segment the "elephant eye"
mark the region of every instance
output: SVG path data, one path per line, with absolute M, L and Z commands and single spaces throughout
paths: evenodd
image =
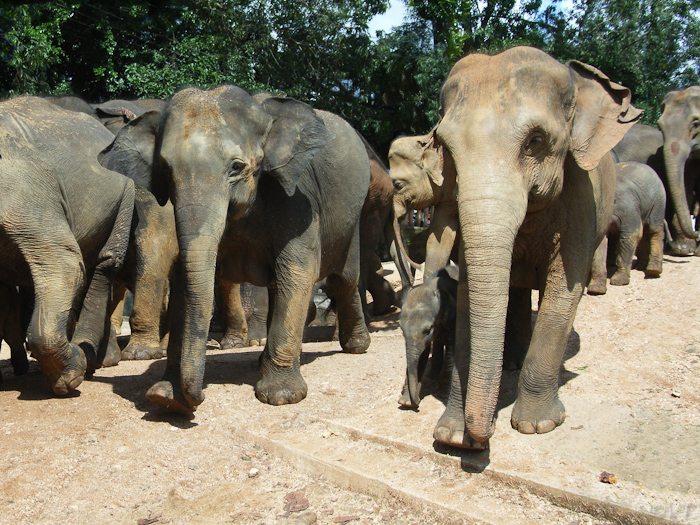
M 530 134 L 526 140 L 524 150 L 525 154 L 529 156 L 533 156 L 538 154 L 542 152 L 546 145 L 545 136 L 541 131 L 535 131 Z
M 394 180 L 393 183 L 394 189 L 397 191 L 401 191 L 405 185 L 403 181 L 398 180 Z
M 424 328 L 422 332 L 425 336 L 429 335 L 432 331 L 432 326 Z
M 241 175 L 242 171 L 245 169 L 246 165 L 243 161 L 236 159 L 230 164 L 227 175 L 229 180 L 238 179 Z
M 698 131 L 699 128 L 700 130 L 700 120 L 696 119 L 694 119 L 691 125 L 691 131 L 694 132 Z

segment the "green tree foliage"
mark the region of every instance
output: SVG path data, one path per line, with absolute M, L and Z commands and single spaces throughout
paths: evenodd
M 646 122 L 655 124 L 660 114 L 661 102 L 668 91 L 700 83 L 700 0 L 576 0 L 566 38 L 570 45 L 558 49 L 560 58 L 575 58 L 596 66 L 617 82 L 631 89 L 635 106 L 646 110 L 644 117 Z
M 388 8 L 389 0 L 130 0 L 122 3 L 103 0 L 65 0 L 61 2 L 14 2 L 0 6 L 0 96 L 21 93 L 75 93 L 93 102 L 112 98 L 167 97 L 182 85 L 210 86 L 230 81 L 252 91 L 281 92 L 345 117 L 385 154 L 392 139 L 402 133 L 423 134 L 437 122 L 440 87 L 454 62 L 471 51 L 494 53 L 518 44 L 538 46 L 562 61 L 574 58 L 590 63 L 632 90 L 636 106 L 646 109 L 646 122 L 655 122 L 665 92 L 699 82 L 700 32 L 700 0 L 574 0 L 573 10 L 563 11 L 559 0 L 405 0 L 410 15 L 405 23 L 373 39 L 368 33 L 368 21 Z

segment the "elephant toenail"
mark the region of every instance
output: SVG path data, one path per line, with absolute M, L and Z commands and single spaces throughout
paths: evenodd
M 537 433 L 540 434 L 546 433 L 552 431 L 556 426 L 555 422 L 551 420 L 547 420 L 539 422 L 538 421 L 537 428 Z

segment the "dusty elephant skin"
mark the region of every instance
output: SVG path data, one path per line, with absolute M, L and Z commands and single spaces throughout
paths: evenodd
M 454 175 L 458 185 L 458 203 L 463 250 L 460 259 L 455 365 L 448 404 L 433 433 L 437 441 L 455 446 L 483 448 L 493 432 L 493 420 L 501 376 L 509 286 L 540 290 L 540 309 L 519 381 L 518 396 L 511 415 L 512 427 L 523 433 L 547 433 L 563 422 L 566 412 L 557 394 L 560 365 L 582 292 L 588 280 L 594 250 L 606 232 L 613 208 L 615 173 L 610 151 L 641 113 L 630 105 L 630 92 L 590 66 L 574 61 L 565 66 L 534 48 L 515 48 L 495 56 L 471 55 L 456 63 L 441 91 L 442 117 L 435 134 L 452 160 Z M 529 309 L 529 298 L 519 305 Z
M 163 113 L 155 155 L 154 178 L 161 178 L 154 192 L 162 203 L 168 199 L 167 186 L 174 205 L 180 255 L 171 295 L 173 329 L 170 334 L 166 372 L 162 381 L 153 386 L 146 395 L 152 402 L 173 410 L 191 412 L 204 400 L 203 381 L 207 332 L 213 303 L 215 272 L 232 283 L 246 282 L 271 288 L 268 338 L 261 360 L 262 379 L 254 387 L 259 400 L 274 405 L 300 402 L 306 395 L 307 387 L 298 367 L 308 302 L 315 282 L 324 277 L 338 301 L 340 343 L 346 353 L 363 353 L 369 345 L 369 335 L 364 323 L 357 285 L 359 274 L 359 215 L 369 187 L 369 164 L 361 140 L 347 123 L 335 115 L 314 110 L 295 100 L 264 95 L 253 97 L 235 86 L 224 86 L 211 91 L 188 89 L 175 94 Z
M 607 259 L 614 253 L 616 270 L 610 281 L 611 285 L 622 286 L 629 284 L 633 259 L 639 245 L 638 259 L 636 269 L 644 271 L 647 277 L 661 275 L 663 268 L 664 219 L 666 207 L 666 195 L 663 184 L 653 169 L 645 164 L 634 162 L 616 163 L 616 182 L 615 199 L 612 219 L 608 234 L 609 239 L 603 239 L 596 252 L 591 273 L 591 279 L 587 290 L 589 294 L 598 295 L 606 293 L 607 285 Z
M 54 393 L 62 395 L 78 387 L 88 369 L 119 362 L 119 349 L 106 312 L 112 279 L 122 264 L 127 247 L 134 200 L 134 182 L 99 166 L 97 155 L 114 137 L 91 117 L 65 110 L 36 97 L 21 97 L 3 102 L 0 108 L 0 211 L 3 253 L 0 259 L 0 272 L 6 284 L 34 288 L 34 307 L 27 331 L 27 348 L 40 363 L 45 379 Z M 74 333 L 72 329 L 79 311 L 79 318 Z

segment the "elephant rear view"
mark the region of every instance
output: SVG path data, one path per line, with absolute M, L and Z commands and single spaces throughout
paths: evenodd
M 257 398 L 272 405 L 295 403 L 306 397 L 307 386 L 300 372 L 300 353 L 307 308 L 314 283 L 325 277 L 338 301 L 339 337 L 344 352 L 364 353 L 370 344 L 357 289 L 359 273 L 359 217 L 369 186 L 369 162 L 357 133 L 342 119 L 291 99 L 261 95 L 254 97 L 236 86 L 223 86 L 213 90 L 186 89 L 175 94 L 164 111 L 155 156 L 154 179 L 160 178 L 174 204 L 180 259 L 171 296 L 173 327 L 169 341 L 167 367 L 163 380 L 152 387 L 146 395 L 152 402 L 173 410 L 192 412 L 202 402 L 206 341 L 213 302 L 215 273 L 233 283 L 245 282 L 270 288 L 270 311 L 268 337 L 261 361 L 262 379 L 254 386 Z M 168 193 L 157 195 L 162 203 L 168 199 Z

